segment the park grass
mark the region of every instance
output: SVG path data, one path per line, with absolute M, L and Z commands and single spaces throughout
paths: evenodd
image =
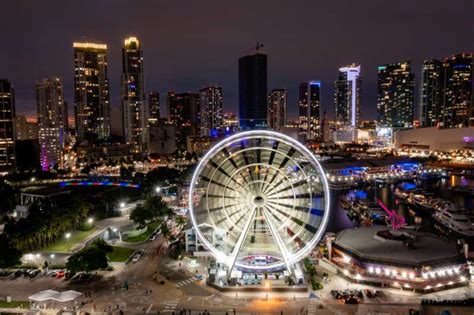
M 95 229 L 89 229 L 91 230 L 83 231 L 78 230 L 71 232 L 71 236 L 68 240 L 64 237 L 49 245 L 42 250 L 42 252 L 62 253 L 66 253 L 71 251 L 78 244 L 85 239 L 94 232 L 97 230 Z
M 128 258 L 134 251 L 133 249 L 115 246 L 113 246 L 113 250 L 112 252 L 107 254 L 107 256 L 110 262 L 125 262 Z
M 138 235 L 130 237 L 125 241 L 133 243 L 138 242 L 142 242 L 147 240 L 150 236 L 157 228 L 159 226 L 159 222 L 158 221 L 154 221 L 154 222 L 148 224 L 147 229 L 147 231 Z
M 28 301 L 12 301 L 9 303 L 5 301 L 0 301 L 0 308 L 15 308 L 28 309 L 30 306 L 30 302 Z

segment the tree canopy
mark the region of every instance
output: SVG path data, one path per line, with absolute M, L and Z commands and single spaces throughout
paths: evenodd
M 91 244 L 91 245 L 76 253 L 70 256 L 66 264 L 67 269 L 72 272 L 89 272 L 108 267 L 107 253 L 113 252 L 113 248 L 102 239 L 98 239 Z

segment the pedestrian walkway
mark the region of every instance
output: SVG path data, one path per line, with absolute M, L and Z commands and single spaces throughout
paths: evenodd
M 177 306 L 179 302 L 179 298 L 178 298 L 166 302 L 165 306 L 162 311 L 163 312 L 167 312 L 171 313 L 175 311 Z
M 309 299 L 309 300 L 307 312 L 308 315 L 316 315 L 317 313 L 317 307 L 318 303 L 316 299 L 314 298 L 313 298 Z
M 178 288 L 183 287 L 190 284 L 191 283 L 192 283 L 199 280 L 197 277 L 194 276 L 185 280 L 179 281 L 181 282 L 176 283 L 176 287 Z

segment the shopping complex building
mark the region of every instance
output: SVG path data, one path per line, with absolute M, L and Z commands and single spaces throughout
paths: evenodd
M 417 231 L 413 229 L 403 229 L 393 232 L 387 226 L 374 226 L 362 228 L 348 229 L 340 232 L 327 244 L 330 262 L 335 267 L 338 274 L 353 282 L 382 287 L 388 287 L 425 293 L 433 291 L 468 285 L 469 275 L 469 270 L 466 258 L 455 242 L 449 242 L 436 235 Z

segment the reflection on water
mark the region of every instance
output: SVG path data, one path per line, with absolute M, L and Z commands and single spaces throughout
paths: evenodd
M 452 201 L 456 205 L 474 212 L 474 197 L 472 196 L 454 193 L 448 188 L 460 185 L 474 187 L 474 180 L 460 176 L 452 176 L 449 178 L 418 180 L 416 182 L 417 188 L 422 189 L 436 197 Z M 414 224 L 415 218 L 415 212 L 410 210 L 410 206 L 398 202 L 392 193 L 399 184 L 392 184 L 394 185 L 374 186 L 368 187 L 366 190 L 368 196 L 367 198 L 374 201 L 378 198 L 391 209 L 395 210 L 400 214 L 405 216 L 408 224 Z M 339 206 L 339 197 L 348 192 L 331 190 L 331 203 L 332 215 L 329 221 L 327 232 L 337 232 L 343 229 L 354 227 L 358 224 L 350 220 L 347 216 L 347 212 Z M 416 215 L 421 217 L 422 226 L 431 226 L 431 214 L 427 213 L 417 213 Z

